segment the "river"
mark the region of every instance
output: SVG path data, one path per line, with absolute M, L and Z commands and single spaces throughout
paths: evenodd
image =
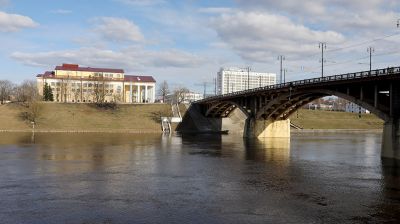
M 0 223 L 34 223 L 103 224 L 126 223 L 379 223 L 400 223 L 400 170 L 394 163 L 382 162 L 380 158 L 381 135 L 370 133 L 347 133 L 293 134 L 291 139 L 246 139 L 231 135 L 188 135 L 178 136 L 115 134 L 96 134 L 0 133 Z

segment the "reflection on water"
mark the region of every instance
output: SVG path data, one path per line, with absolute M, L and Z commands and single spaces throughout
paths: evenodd
M 290 139 L 245 139 L 232 135 L 171 135 L 94 134 L 34 133 L 0 133 L 0 218 L 5 223 L 196 223 L 335 223 L 339 222 L 354 223 L 400 221 L 400 169 L 398 164 L 380 161 L 380 134 L 297 134 Z

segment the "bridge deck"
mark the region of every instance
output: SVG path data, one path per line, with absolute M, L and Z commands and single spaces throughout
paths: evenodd
M 194 102 L 195 103 L 207 103 L 211 101 L 215 101 L 222 100 L 234 97 L 239 97 L 249 95 L 257 94 L 258 92 L 277 91 L 285 89 L 292 87 L 302 87 L 322 85 L 331 84 L 342 81 L 343 82 L 347 82 L 354 81 L 362 79 L 374 78 L 385 79 L 396 78 L 400 78 L 400 76 L 392 76 L 400 74 L 400 67 L 390 67 L 390 68 L 359 72 L 336 75 L 316 78 L 307 79 L 289 82 L 256 88 L 242 91 L 234 92 L 222 95 L 213 96 Z

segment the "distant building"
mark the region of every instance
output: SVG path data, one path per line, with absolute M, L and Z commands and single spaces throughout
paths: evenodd
M 272 85 L 276 84 L 276 74 L 272 73 L 256 72 L 246 70 L 248 69 L 230 68 L 221 68 L 217 75 L 217 90 L 218 94 L 225 94 L 234 92 L 266 86 Z
M 178 101 L 181 103 L 191 103 L 195 101 L 203 99 L 203 94 L 192 92 L 188 92 L 186 93 L 182 93 L 182 95 L 178 98 L 180 99 L 175 99 L 178 97 L 174 94 L 168 94 L 166 97 L 165 101 L 171 103 L 177 103 Z
M 76 64 L 64 64 L 61 66 L 57 66 L 54 71 L 50 71 L 37 75 L 37 81 L 39 93 L 43 95 L 43 86 L 47 83 L 51 88 L 54 96 L 54 100 L 58 102 L 96 102 L 100 101 L 109 102 L 132 103 L 153 103 L 155 100 L 155 86 L 156 82 L 152 76 L 139 76 L 125 75 L 123 69 L 96 68 L 82 67 Z
M 362 107 L 354 103 L 350 102 L 348 102 L 347 104 L 346 102 L 345 110 L 346 112 L 355 113 L 369 114 L 371 112 Z
M 187 92 L 189 93 L 184 93 L 184 103 L 191 103 L 195 101 L 200 100 L 204 98 L 203 94 L 192 92 Z

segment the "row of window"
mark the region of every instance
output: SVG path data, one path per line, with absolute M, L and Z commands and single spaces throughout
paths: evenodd
M 82 91 L 82 92 L 87 93 L 85 92 L 91 93 L 95 91 L 92 89 L 82 89 Z M 112 89 L 105 89 L 104 92 L 107 93 L 114 93 L 114 90 Z M 52 88 L 53 93 L 54 92 L 58 92 L 62 90 L 59 88 Z M 73 92 L 80 92 L 81 90 L 81 89 L 77 89 L 73 88 L 70 90 Z M 116 93 L 120 94 L 118 93 L 121 93 L 121 89 L 117 89 L 116 92 Z
M 96 77 L 100 77 L 113 78 L 122 78 L 122 74 L 105 73 L 94 73 L 95 78 Z
M 80 87 L 82 85 L 83 87 L 87 87 L 91 88 L 92 87 L 96 87 L 103 88 L 103 84 L 87 83 L 82 83 L 84 84 L 78 83 L 70 83 L 70 86 L 73 87 Z M 61 83 L 59 82 L 51 82 L 50 85 L 52 87 L 58 86 L 57 87 L 61 86 Z M 114 89 L 114 85 L 112 84 L 104 84 L 104 88 Z M 121 90 L 122 88 L 121 86 L 117 86 L 117 90 Z

